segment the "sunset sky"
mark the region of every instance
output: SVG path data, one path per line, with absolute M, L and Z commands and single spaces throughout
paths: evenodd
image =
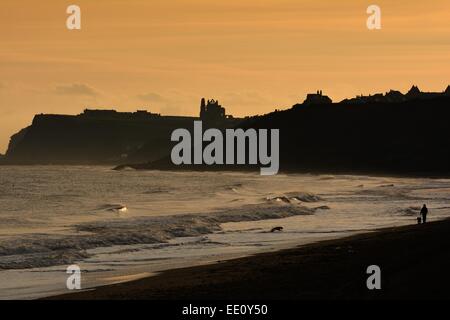
M 406 91 L 414 83 L 425 91 L 443 91 L 450 82 L 450 1 L 384 0 L 371 1 L 357 0 L 77 0 L 1 0 L 0 9 L 0 153 L 5 151 L 11 134 L 30 124 L 35 113 L 79 113 L 85 108 L 115 108 L 122 111 L 129 111 L 143 108 L 164 114 L 197 115 L 201 97 L 218 99 L 230 114 L 238 116 L 266 113 L 276 108 L 286 108 L 304 100 L 306 94 L 321 89 L 335 101 L 351 96 L 387 91 L 391 88 Z M 82 31 L 69 31 L 66 27 L 66 8 L 72 4 L 80 5 L 82 12 Z M 366 27 L 366 9 L 373 3 L 382 8 L 382 31 L 369 31 Z

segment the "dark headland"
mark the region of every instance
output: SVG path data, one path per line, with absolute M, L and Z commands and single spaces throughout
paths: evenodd
M 126 162 L 133 162 L 152 161 L 165 157 L 170 151 L 170 136 L 173 130 L 180 128 L 187 128 L 192 126 L 193 121 L 200 119 L 215 127 L 222 129 L 234 127 L 243 119 L 237 119 L 225 114 L 225 110 L 218 101 L 201 99 L 200 117 L 182 116 L 167 116 L 142 110 L 134 112 L 118 112 L 112 109 L 108 110 L 100 109 L 96 110 L 86 109 L 81 114 L 75 115 L 41 114 L 35 115 L 31 125 L 21 130 L 12 136 L 5 156 L 4 163 L 11 164 L 45 164 L 80 165 L 116 165 Z
M 54 297 L 50 299 L 156 299 L 171 300 L 182 299 L 190 301 L 200 299 L 224 300 L 255 299 L 414 299 L 446 299 L 450 298 L 449 288 L 450 282 L 450 220 L 426 224 L 384 229 L 377 232 L 358 235 L 342 239 L 326 241 L 277 252 L 265 253 L 211 265 L 166 271 L 156 276 L 131 282 L 101 287 L 88 291 Z M 367 276 L 366 271 L 369 265 L 378 265 L 381 269 L 381 290 L 369 291 L 366 285 Z
M 406 94 L 392 90 L 384 94 L 361 96 L 335 103 L 320 91 L 314 94 L 309 94 L 304 102 L 282 111 L 276 110 L 269 114 L 238 119 L 226 114 L 225 109 L 215 100 L 201 101 L 199 117 L 167 117 L 145 111 L 122 113 L 111 110 L 88 110 L 77 116 L 47 115 L 36 115 L 31 125 L 13 136 L 3 162 L 9 164 L 103 164 L 140 169 L 192 170 L 192 167 L 176 167 L 170 162 L 169 154 L 174 144 L 170 140 L 170 133 L 177 128 L 192 130 L 193 121 L 201 119 L 206 127 L 227 128 L 255 128 L 280 129 L 280 171 L 386 174 L 448 176 L 450 172 L 450 127 L 448 123 L 450 116 L 450 85 L 445 91 L 437 93 L 424 93 L 414 86 Z M 239 167 L 200 167 L 199 170 L 250 169 Z

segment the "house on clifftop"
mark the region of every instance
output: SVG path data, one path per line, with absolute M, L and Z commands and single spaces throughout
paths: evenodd
M 316 94 L 308 94 L 306 100 L 302 103 L 305 105 L 315 105 L 332 104 L 332 100 L 328 97 L 329 96 L 323 95 L 322 90 L 318 90 Z

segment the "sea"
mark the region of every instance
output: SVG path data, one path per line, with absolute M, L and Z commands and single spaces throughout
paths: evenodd
M 124 282 L 155 275 L 164 270 L 200 265 L 337 238 L 387 227 L 414 224 L 423 204 L 427 204 L 430 211 L 429 220 L 434 221 L 450 217 L 450 179 L 411 178 L 352 175 L 280 174 L 273 176 L 261 176 L 257 173 L 239 172 L 185 172 L 116 170 L 100 166 L 0 166 L 0 299 L 33 299 L 72 292 L 67 288 L 68 266 L 75 265 L 81 269 L 81 290 L 90 290 L 98 286 Z M 270 232 L 277 227 L 283 227 L 282 231 Z

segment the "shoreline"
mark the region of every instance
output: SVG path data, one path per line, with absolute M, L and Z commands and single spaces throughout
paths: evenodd
M 46 300 L 99 300 L 109 299 L 120 300 L 133 299 L 168 300 L 238 300 L 267 299 L 271 300 L 314 299 L 386 299 L 429 298 L 450 299 L 450 293 L 446 290 L 450 283 L 450 219 L 419 225 L 413 225 L 386 228 L 332 240 L 327 240 L 272 252 L 261 253 L 231 260 L 219 261 L 213 264 L 167 270 L 153 276 L 127 282 L 97 287 L 89 290 L 44 298 Z M 375 264 L 381 267 L 382 290 L 369 291 L 366 286 L 367 274 L 367 267 Z
M 144 163 L 128 164 L 106 163 L 62 163 L 58 164 L 40 163 L 10 163 L 0 161 L 0 167 L 103 167 L 108 168 L 112 171 L 121 171 L 129 169 L 137 171 L 179 172 L 189 172 L 236 173 L 247 173 L 259 175 L 259 168 L 238 167 L 226 168 L 208 167 L 202 166 L 198 168 L 191 166 L 190 168 L 173 166 L 171 167 L 145 167 L 150 164 Z M 341 169 L 328 170 L 322 169 L 290 168 L 280 168 L 278 175 L 284 174 L 287 175 L 291 174 L 302 175 L 313 175 L 360 176 L 367 176 L 393 178 L 431 179 L 450 179 L 450 173 L 445 172 L 427 171 L 412 171 L 378 170 L 363 169 L 359 170 Z

